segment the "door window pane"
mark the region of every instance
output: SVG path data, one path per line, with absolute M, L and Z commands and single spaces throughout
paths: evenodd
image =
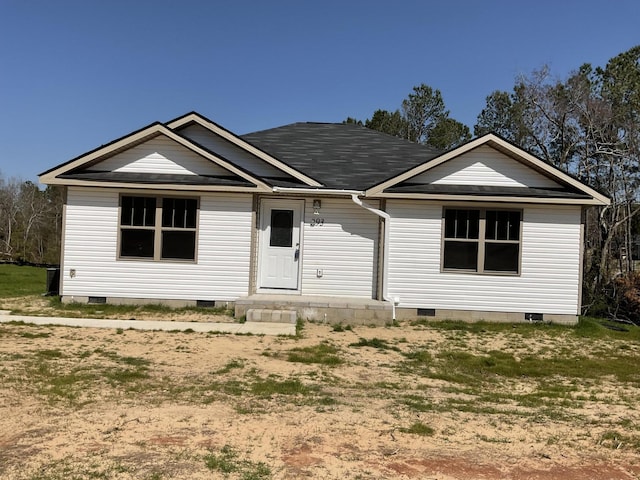
M 291 247 L 293 238 L 293 210 L 281 210 L 273 209 L 271 212 L 271 223 L 270 246 L 281 247 Z

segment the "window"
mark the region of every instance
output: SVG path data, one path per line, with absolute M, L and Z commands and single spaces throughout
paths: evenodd
M 446 271 L 461 271 L 485 273 L 518 274 L 520 262 L 520 243 L 521 211 L 507 210 L 475 209 L 445 209 L 443 217 L 444 229 L 442 268 Z
M 293 210 L 279 210 L 273 209 L 271 212 L 271 221 L 270 226 L 271 230 L 270 235 L 270 246 L 283 247 L 291 247 L 293 242 Z
M 130 196 L 121 196 L 120 232 L 120 257 L 145 258 L 155 260 L 195 260 L 198 203 L 197 199 L 189 198 Z

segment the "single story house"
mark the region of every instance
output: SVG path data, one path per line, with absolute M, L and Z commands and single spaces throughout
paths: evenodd
M 267 316 L 265 310 L 293 310 L 303 318 L 336 322 L 382 322 L 418 316 L 474 320 L 575 322 L 580 311 L 585 207 L 610 203 L 604 195 L 496 135 L 488 134 L 444 153 L 353 124 L 298 123 L 240 136 L 194 112 L 165 123 L 154 123 L 40 174 L 41 183 L 66 186 L 60 290 L 63 301 L 130 303 L 147 302 L 235 307 L 236 315 Z

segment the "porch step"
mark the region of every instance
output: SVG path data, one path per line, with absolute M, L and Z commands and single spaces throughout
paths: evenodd
M 297 312 L 294 310 L 281 310 L 259 309 L 248 309 L 246 312 L 246 322 L 262 322 L 285 323 L 295 324 L 297 319 Z
M 291 323 L 295 323 L 297 318 L 331 324 L 340 323 L 356 325 L 368 324 L 385 325 L 392 322 L 392 307 L 390 303 L 376 300 L 350 297 L 320 296 L 273 294 L 255 294 L 240 298 L 235 301 L 235 318 L 245 317 L 249 321 L 251 315 L 260 316 L 261 320 L 252 321 L 277 321 L 288 322 L 291 318 Z M 280 320 L 276 320 L 279 315 L 270 313 L 280 311 L 292 316 L 284 320 L 281 314 Z M 266 314 L 249 312 L 262 312 L 266 310 Z M 263 315 L 267 319 L 262 319 Z

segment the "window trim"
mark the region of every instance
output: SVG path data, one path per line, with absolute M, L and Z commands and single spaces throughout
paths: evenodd
M 116 259 L 124 261 L 135 261 L 192 264 L 198 263 L 198 252 L 200 224 L 200 198 L 195 196 L 167 195 L 161 194 L 137 193 L 120 193 L 118 205 L 118 233 Z M 187 200 L 196 200 L 196 223 L 195 228 L 162 227 L 163 198 Z M 153 226 L 136 226 L 122 225 L 122 207 L 123 197 L 142 197 L 155 199 L 155 220 Z M 168 258 L 162 258 L 162 235 L 163 231 L 193 231 L 195 235 L 194 255 L 193 259 Z M 153 257 L 129 256 L 121 256 L 122 236 L 123 229 L 148 230 L 152 230 L 154 233 Z
M 486 206 L 482 207 L 463 205 L 458 206 L 453 205 L 442 207 L 441 224 L 440 269 L 440 273 L 454 273 L 478 275 L 505 276 L 510 276 L 512 277 L 521 276 L 522 266 L 522 246 L 524 215 L 523 209 L 519 208 L 511 208 Z M 518 240 L 500 240 L 486 239 L 486 215 L 487 211 L 496 211 L 519 212 L 520 216 Z M 446 229 L 445 223 L 447 210 L 474 210 L 479 211 L 478 239 L 465 239 L 449 238 L 445 237 Z M 448 241 L 471 242 L 477 242 L 478 246 L 477 261 L 477 270 L 468 269 L 445 268 L 444 263 L 445 243 Z M 485 270 L 485 256 L 487 243 L 496 244 L 516 244 L 519 246 L 518 250 L 517 271 L 513 272 L 507 271 Z

